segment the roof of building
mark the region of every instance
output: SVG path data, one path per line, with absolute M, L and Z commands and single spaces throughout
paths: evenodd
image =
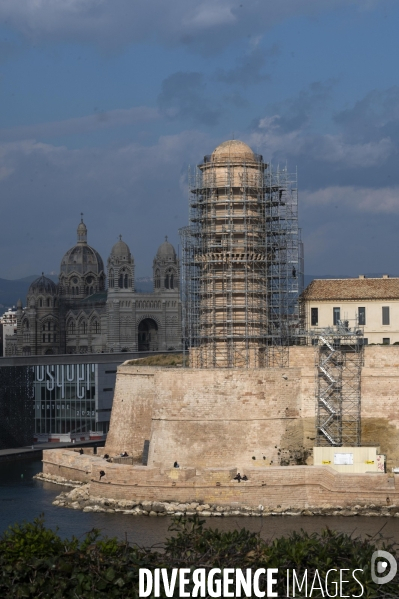
M 92 272 L 95 274 L 101 273 L 104 269 L 102 258 L 96 250 L 87 244 L 78 244 L 67 251 L 62 259 L 60 269 L 61 273 L 68 274 L 75 272 L 80 274 L 84 274 L 88 272 Z
M 157 257 L 163 259 L 171 259 L 175 261 L 176 259 L 176 252 L 172 244 L 167 240 L 167 235 L 164 242 L 159 246 L 159 247 L 157 251 Z
M 104 303 L 105 305 L 107 298 L 107 290 L 99 292 L 98 292 L 86 297 L 76 301 L 80 305 L 78 306 L 84 305 L 96 303 L 96 304 L 100 303 Z
M 120 238 L 118 242 L 112 247 L 111 251 L 111 255 L 117 257 L 125 259 L 130 260 L 131 256 L 130 250 L 127 244 L 122 240 L 122 236 L 120 236 Z
M 81 219 L 81 221 L 79 224 L 77 230 L 79 236 L 79 234 L 82 235 L 87 234 L 87 228 L 83 221 L 83 219 Z
M 236 158 L 241 160 L 254 160 L 255 155 L 252 149 L 248 145 L 243 142 L 239 140 L 228 140 L 217 146 L 213 152 L 212 151 L 211 159 L 213 162 L 228 159 L 233 160 Z
M 302 297 L 305 300 L 317 300 L 321 301 L 332 300 L 370 300 L 381 299 L 386 300 L 395 299 L 399 299 L 399 278 L 391 278 L 386 277 L 382 278 L 332 279 L 314 279 L 303 292 Z
M 55 283 L 50 279 L 44 276 L 43 272 L 42 275 L 33 281 L 30 286 L 28 291 L 28 295 L 34 294 L 38 294 L 42 293 L 55 295 L 57 292 L 57 287 Z
M 96 250 L 87 244 L 87 228 L 82 219 L 77 228 L 77 244 L 68 250 L 64 255 L 61 262 L 60 272 L 67 275 L 73 272 L 83 275 L 89 272 L 96 274 L 100 274 L 104 269 L 102 258 Z

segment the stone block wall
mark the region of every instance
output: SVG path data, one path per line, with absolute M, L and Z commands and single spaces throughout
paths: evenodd
M 393 467 L 399 467 L 399 346 L 372 346 L 365 349 L 364 363 L 361 382 L 362 400 L 361 412 L 362 416 L 362 444 L 380 446 L 381 452 L 387 455 L 387 466 L 388 472 Z
M 211 467 L 234 467 L 241 468 L 255 466 L 263 468 L 280 463 L 282 455 L 294 450 L 306 458 L 314 444 L 316 404 L 315 399 L 315 347 L 298 346 L 290 348 L 290 367 L 285 369 L 194 369 L 121 366 L 118 371 L 110 430 L 105 451 L 111 455 L 117 455 L 124 451 L 140 459 L 145 439 L 150 439 L 149 465 L 170 469 L 176 460 L 183 466 L 200 468 Z M 399 346 L 371 346 L 365 348 L 361 385 L 362 443 L 372 445 L 380 445 L 382 453 L 387 453 L 387 468 L 399 465 Z
M 153 406 L 155 395 L 155 388 L 154 379 L 158 369 L 153 367 L 118 366 L 113 404 L 110 423 L 110 427 L 104 452 L 114 456 L 125 452 L 136 458 L 140 458 L 143 451 L 144 441 L 150 439 Z
M 155 377 L 156 392 L 153 408 L 149 460 L 149 464 L 167 468 L 177 461 L 181 466 L 210 467 L 249 467 L 256 463 L 267 465 L 278 463 L 278 451 L 282 448 L 294 448 L 304 444 L 301 411 L 301 371 L 297 368 L 290 368 L 285 374 L 279 369 L 260 369 L 252 370 L 230 369 L 210 369 L 204 370 L 184 369 L 177 371 L 159 370 Z
M 69 450 L 45 450 L 43 457 L 43 472 L 49 474 L 57 474 L 73 480 L 83 480 L 89 483 L 91 496 L 133 501 L 138 503 L 144 501 L 169 501 L 179 503 L 187 503 L 194 501 L 225 506 L 243 505 L 251 507 L 263 506 L 274 509 L 338 506 L 345 507 L 366 504 L 374 504 L 378 506 L 399 505 L 399 475 L 339 473 L 328 466 L 297 466 L 261 468 L 245 468 L 248 481 L 239 483 L 233 479 L 238 469 L 203 469 L 195 474 L 194 469 L 181 470 L 177 478 L 172 477 L 170 469 L 164 472 L 159 468 L 111 464 L 97 457 L 76 456 Z M 100 478 L 100 470 L 106 473 Z

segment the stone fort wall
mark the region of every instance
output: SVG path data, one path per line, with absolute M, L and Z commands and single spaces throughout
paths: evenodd
M 125 451 L 140 460 L 145 440 L 150 440 L 149 467 L 170 468 L 176 460 L 182 467 L 209 468 L 231 467 L 268 469 L 293 455 L 310 463 L 315 434 L 315 350 L 311 347 L 292 347 L 290 351 L 290 366 L 286 369 L 188 369 L 121 366 L 118 370 L 111 424 L 105 451 L 113 456 Z M 365 348 L 364 366 L 362 370 L 362 444 L 379 445 L 388 458 L 388 469 L 399 464 L 399 346 L 372 346 Z
M 73 480 L 78 480 L 90 484 L 90 496 L 133 501 L 139 503 L 143 501 L 167 501 L 179 503 L 197 502 L 235 507 L 243 506 L 279 509 L 317 507 L 353 507 L 360 504 L 371 504 L 379 506 L 399 505 L 399 474 L 345 474 L 337 472 L 328 466 L 297 466 L 262 468 L 246 468 L 247 482 L 237 483 L 233 478 L 237 472 L 237 468 L 205 468 L 199 472 L 196 468 L 187 468 L 163 470 L 155 467 L 133 466 L 109 463 L 100 457 L 81 455 L 75 451 L 57 449 L 43 451 L 43 472 Z M 100 477 L 101 470 L 106 473 Z

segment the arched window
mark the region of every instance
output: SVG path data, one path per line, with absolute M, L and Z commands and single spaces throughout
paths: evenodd
M 39 307 L 42 307 L 43 303 L 42 299 L 40 297 L 39 303 Z
M 80 323 L 80 334 L 84 334 L 83 335 L 87 334 L 87 322 L 84 320 L 83 319 Z
M 112 269 L 110 269 L 109 274 L 109 286 L 110 288 L 114 288 L 114 270 Z
M 47 307 L 50 307 L 50 298 L 47 298 L 47 302 L 45 303 L 47 303 Z
M 126 288 L 127 290 L 128 286 L 128 276 L 126 273 L 124 276 L 124 288 Z
M 158 268 L 155 272 L 155 278 L 154 282 L 155 284 L 155 289 L 159 289 L 160 287 L 160 271 Z
M 92 295 L 94 293 L 93 286 L 91 286 L 90 289 L 90 295 Z
M 118 286 L 119 288 L 123 288 L 123 274 L 120 274 L 119 277 L 118 282 Z
M 73 320 L 70 320 L 68 324 L 68 332 L 70 335 L 74 335 L 75 333 L 75 324 Z
M 92 322 L 92 332 L 96 334 L 99 334 L 100 332 L 100 325 L 97 319 Z
M 174 273 L 173 269 L 169 268 L 167 272 L 165 278 L 165 289 L 174 289 Z

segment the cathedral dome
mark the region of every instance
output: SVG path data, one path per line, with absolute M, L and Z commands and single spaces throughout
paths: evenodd
M 115 257 L 130 260 L 131 256 L 130 250 L 127 244 L 123 241 L 122 240 L 122 236 L 120 236 L 120 238 L 118 242 L 112 247 L 111 252 L 111 257 Z
M 161 259 L 162 260 L 171 260 L 176 261 L 176 253 L 174 248 L 172 244 L 167 240 L 167 235 L 164 242 L 159 246 L 157 253 L 157 258 Z
M 57 295 L 57 288 L 55 283 L 50 279 L 44 276 L 43 272 L 42 275 L 34 281 L 31 284 L 28 291 L 28 295 L 48 294 L 53 295 Z
M 254 160 L 255 155 L 251 148 L 246 144 L 239 140 L 228 140 L 219 145 L 213 152 L 211 156 L 211 162 L 217 162 L 228 159 Z
M 82 220 L 77 229 L 77 244 L 68 250 L 63 257 L 61 262 L 60 273 L 66 275 L 67 275 L 73 272 L 83 275 L 88 272 L 91 272 L 95 274 L 100 274 L 104 269 L 102 258 L 96 250 L 87 244 L 87 229 Z

